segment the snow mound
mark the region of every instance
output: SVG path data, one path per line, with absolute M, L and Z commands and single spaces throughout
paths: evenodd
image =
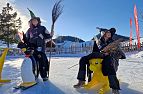
M 143 58 L 143 51 L 141 51 L 135 54 L 133 54 L 132 53 L 131 58 Z

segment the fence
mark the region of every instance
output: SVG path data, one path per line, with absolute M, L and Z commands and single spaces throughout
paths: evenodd
M 24 55 L 24 53 L 20 50 L 22 49 L 10 48 L 7 54 L 9 56 L 15 56 Z M 0 48 L 0 57 L 2 53 L 4 49 L 5 48 Z
M 72 54 L 85 53 L 91 53 L 93 48 L 93 45 L 89 46 L 83 47 L 75 47 L 61 48 L 52 48 L 51 52 L 52 50 L 52 54 Z M 129 44 L 125 44 L 121 46 L 122 50 L 125 52 L 138 51 L 139 51 L 143 50 L 143 43 L 141 43 L 141 47 L 139 50 L 136 43 L 130 47 L 130 45 Z M 49 49 L 48 47 L 46 52 L 49 53 L 50 49 L 49 51 L 50 47 Z
M 51 50 L 53 55 L 54 54 L 84 54 L 82 53 L 86 54 L 91 53 L 93 48 L 93 45 L 90 46 L 74 47 L 61 48 L 63 47 L 57 48 L 52 48 Z M 124 52 L 139 51 L 143 50 L 143 42 L 141 43 L 141 47 L 139 50 L 136 43 L 130 47 L 129 44 L 130 43 L 122 44 L 122 49 Z M 13 56 L 24 55 L 24 54 L 20 49 L 12 48 L 14 49 L 9 49 L 7 56 L 8 55 Z M 46 51 L 48 55 L 50 50 L 48 47 L 46 50 Z M 3 48 L 0 48 L 0 56 L 3 51 Z
M 131 47 L 129 43 L 123 44 L 122 45 L 122 50 L 125 52 L 138 51 L 139 51 L 143 50 L 143 41 L 141 44 L 141 48 L 138 48 L 136 41 Z
M 88 46 L 84 47 L 73 47 L 59 48 L 52 48 L 51 50 L 53 55 L 54 54 L 74 54 L 87 53 L 91 53 L 92 51 L 93 46 Z M 49 53 L 50 52 L 50 48 L 47 48 L 46 52 Z

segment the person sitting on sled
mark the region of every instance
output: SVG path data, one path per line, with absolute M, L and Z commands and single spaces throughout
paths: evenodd
M 110 88 L 112 88 L 112 90 L 113 94 L 119 94 L 120 87 L 119 82 L 116 76 L 116 73 L 118 69 L 119 63 L 119 59 L 125 59 L 126 57 L 123 51 L 121 50 L 120 45 L 115 45 L 118 46 L 115 50 L 112 50 L 116 47 L 111 48 L 111 51 L 107 52 L 105 52 L 105 55 L 102 62 L 102 72 L 104 76 L 108 76 Z M 111 28 L 110 30 L 105 32 L 106 35 L 110 37 L 110 36 L 112 37 L 108 39 L 112 42 L 114 42 L 114 40 L 112 38 L 116 31 L 116 30 L 115 28 Z M 102 36 L 99 42 L 99 47 L 100 51 L 103 51 L 104 47 L 108 46 L 106 45 L 108 44 L 104 43 L 105 41 L 103 37 Z
M 77 76 L 78 82 L 75 86 L 74 84 L 74 88 L 78 88 L 82 87 L 85 83 L 86 79 L 85 81 L 86 73 L 86 64 L 89 68 L 89 60 L 93 58 L 103 58 L 102 65 L 102 69 L 103 75 L 108 76 L 109 80 L 109 84 L 112 89 L 113 92 L 118 92 L 118 90 L 120 90 L 119 82 L 116 76 L 116 73 L 119 59 L 121 58 L 123 59 L 125 58 L 125 54 L 123 53 L 121 49 L 118 49 L 118 56 L 116 55 L 118 58 L 114 57 L 113 55 L 117 54 L 115 53 L 117 52 L 111 53 L 101 53 L 101 52 L 105 46 L 106 47 L 109 44 L 113 42 L 113 39 L 112 38 L 116 31 L 115 28 L 112 28 L 108 30 L 106 29 L 104 33 L 103 31 L 103 37 L 102 35 L 100 39 L 96 44 L 96 41 L 94 42 L 93 51 L 92 53 L 88 55 L 81 58 L 79 62 L 79 71 Z M 91 72 L 92 71 L 88 71 L 89 75 Z M 91 80 L 90 78 L 89 82 Z M 108 70 L 107 72 L 105 71 Z M 98 43 L 98 47 L 97 45 Z
M 49 39 L 53 36 L 53 33 L 50 34 L 46 28 L 47 27 L 41 26 L 41 22 L 39 17 L 33 17 L 29 22 L 29 24 L 30 28 L 28 30 L 26 34 L 26 40 L 30 43 L 28 44 L 32 44 L 36 45 L 36 50 L 33 52 L 35 52 L 34 55 L 35 59 L 39 61 L 39 68 L 40 74 L 43 80 L 44 81 L 48 80 L 47 73 L 49 70 L 49 63 L 45 53 L 45 43 L 46 41 L 44 40 Z

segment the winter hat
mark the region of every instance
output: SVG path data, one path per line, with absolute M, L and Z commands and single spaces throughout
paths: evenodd
M 39 23 L 40 25 L 41 22 L 40 17 L 36 17 L 34 13 L 28 8 L 27 9 L 29 10 L 31 18 L 30 21 L 33 21 L 31 20 L 36 19 Z
M 109 30 L 111 34 L 112 37 L 114 34 L 115 34 L 116 30 L 115 28 L 110 28 Z
M 111 33 L 111 37 L 113 37 L 114 33 L 115 35 L 116 29 L 114 28 L 109 28 L 111 29 L 106 29 L 108 30 L 104 31 L 104 34 L 102 35 L 104 35 L 109 32 Z
M 106 29 L 105 31 L 101 32 L 102 36 L 103 36 L 107 33 L 109 33 L 107 32 L 111 33 L 110 30 Z
M 108 32 L 108 29 L 103 28 L 99 28 L 101 36 L 103 36 L 104 35 L 107 30 Z
M 32 18 L 36 17 L 34 13 L 28 8 L 27 9 L 29 10 L 31 18 Z

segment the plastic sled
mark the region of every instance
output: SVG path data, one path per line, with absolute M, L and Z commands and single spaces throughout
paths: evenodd
M 99 92 L 99 94 L 104 94 L 110 90 L 109 84 L 108 77 L 103 75 L 102 72 L 102 60 L 104 59 L 98 58 L 94 59 L 89 60 L 90 66 L 89 67 L 92 72 L 93 70 L 93 75 L 91 81 L 84 86 L 84 88 L 88 90 L 92 88 L 93 88 Z

